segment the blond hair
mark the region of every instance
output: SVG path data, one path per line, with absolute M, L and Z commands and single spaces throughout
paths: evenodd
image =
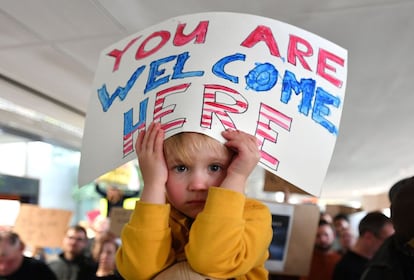
M 222 144 L 218 141 L 206 135 L 200 133 L 190 132 L 183 132 L 174 135 L 168 138 L 164 142 L 164 153 L 166 158 L 169 158 L 171 156 L 175 159 L 187 164 L 194 162 L 194 155 L 196 155 L 201 151 L 208 150 L 214 153 L 220 154 L 224 154 L 229 157 L 233 154 L 226 146 Z

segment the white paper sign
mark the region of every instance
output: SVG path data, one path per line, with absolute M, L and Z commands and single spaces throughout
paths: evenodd
M 337 137 L 344 98 L 347 73 L 347 51 L 340 47 L 316 35 L 279 21 L 252 15 L 231 13 L 200 13 L 174 18 L 132 35 L 105 49 L 101 54 L 86 119 L 79 175 L 79 185 L 85 185 L 106 172 L 135 158 L 134 144 L 139 130 L 144 129 L 154 120 L 162 124 L 167 137 L 183 131 L 191 131 L 203 133 L 224 142 L 220 134 L 224 129 L 231 128 L 242 130 L 256 136 L 261 141 L 261 166 L 311 194 L 319 195 Z

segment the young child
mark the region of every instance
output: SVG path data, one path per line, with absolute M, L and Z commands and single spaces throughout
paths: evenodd
M 248 177 L 258 162 L 260 157 L 256 138 L 244 132 L 232 130 L 223 131 L 222 135 L 227 141 L 224 145 L 210 137 L 199 133 L 185 132 L 174 135 L 164 141 L 164 132 L 159 123 L 152 123 L 147 130 L 140 133 L 135 146 L 144 182 L 144 189 L 128 224 L 125 225 L 121 237 L 123 243 L 117 253 L 117 266 L 124 279 L 152 279 L 160 272 L 182 261 L 187 261 L 190 267 L 199 274 L 222 279 L 268 279 L 268 273 L 264 266 L 268 256 L 268 248 L 272 238 L 271 215 L 267 207 L 258 201 L 246 198 L 244 192 Z

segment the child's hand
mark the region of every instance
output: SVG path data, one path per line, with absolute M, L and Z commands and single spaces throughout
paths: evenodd
M 162 129 L 160 124 L 152 122 L 147 131 L 141 131 L 138 136 L 135 146 L 135 148 L 143 178 L 144 184 L 144 188 L 141 195 L 141 200 L 147 202 L 165 204 L 165 187 L 168 176 L 168 171 L 163 152 L 164 131 Z
M 225 144 L 227 147 L 235 152 L 231 162 L 227 170 L 227 175 L 222 184 L 222 187 L 235 190 L 243 193 L 247 179 L 257 164 L 260 158 L 260 155 L 258 147 L 258 143 L 256 137 L 241 131 L 231 130 L 225 130 L 222 134 L 227 141 Z

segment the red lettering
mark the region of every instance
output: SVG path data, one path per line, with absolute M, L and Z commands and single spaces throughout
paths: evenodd
M 171 36 L 169 31 L 162 30 L 162 31 L 155 32 L 148 36 L 141 44 L 138 48 L 135 55 L 135 59 L 138 60 L 149 56 L 153 54 L 163 47 L 169 40 Z M 174 34 L 173 44 L 176 46 L 182 46 L 188 43 L 195 38 L 195 44 L 200 44 L 205 43 L 207 31 L 208 31 L 209 21 L 200 21 L 196 28 L 189 34 L 184 34 L 184 29 L 186 26 L 186 24 L 178 24 L 175 36 Z M 121 50 L 117 49 L 110 51 L 107 55 L 115 58 L 113 69 L 113 73 L 118 70 L 123 56 L 137 40 L 143 36 L 138 37 L 133 39 Z M 156 40 L 157 37 L 160 42 L 155 43 L 149 49 L 145 49 L 148 47 L 150 42 Z
M 119 65 L 122 57 L 125 52 L 138 40 L 141 36 L 138 37 L 133 39 L 126 45 L 126 47 L 122 50 L 115 49 L 108 53 L 107 55 L 114 57 L 115 57 L 115 61 L 113 69 L 113 72 L 117 71 L 119 69 Z
M 174 38 L 173 43 L 176 46 L 181 46 L 186 44 L 194 38 L 196 38 L 194 43 L 200 44 L 205 42 L 208 27 L 209 23 L 208 21 L 201 21 L 198 25 L 194 30 L 194 31 L 187 35 L 183 35 L 185 34 L 183 32 L 186 25 L 187 24 L 179 24 L 177 27 L 176 33 Z
M 309 57 L 313 55 L 313 50 L 311 44 L 305 40 L 301 38 L 294 35 L 290 35 L 288 47 L 288 62 L 296 66 L 296 58 L 298 58 L 303 67 L 308 70 L 311 71 L 311 69 L 306 61 L 305 62 L 304 56 Z M 300 44 L 306 47 L 306 50 L 300 50 L 299 48 L 299 44 Z
M 333 66 L 328 64 L 328 61 L 332 61 L 336 63 L 341 66 L 344 66 L 344 59 L 335 55 L 335 54 L 329 52 L 323 49 L 320 49 L 319 52 L 318 57 L 317 74 L 318 74 L 334 85 L 339 88 L 342 87 L 343 81 L 340 80 L 333 76 L 329 74 L 325 71 L 327 69 L 334 73 L 336 73 L 336 68 Z
M 255 30 L 251 32 L 247 38 L 240 44 L 243 46 L 249 48 L 251 48 L 259 42 L 263 40 L 269 49 L 270 53 L 274 56 L 280 57 L 280 54 L 278 46 L 275 40 L 271 30 L 269 27 L 261 25 L 258 25 Z
M 165 98 L 169 95 L 178 93 L 186 91 L 191 84 L 185 83 L 187 84 L 182 84 L 165 89 L 157 92 L 156 97 L 154 108 L 154 115 L 153 120 L 157 122 L 161 122 L 161 118 L 165 116 L 174 112 L 176 104 L 172 104 L 168 106 L 164 107 Z M 162 124 L 162 128 L 166 131 L 172 129 L 182 127 L 186 120 L 186 118 L 179 118 Z
M 291 122 L 292 124 L 292 118 L 287 116 L 275 109 L 265 104 L 261 103 L 259 114 L 259 118 L 256 129 L 255 134 L 256 138 L 259 140 L 260 146 L 261 159 L 260 162 L 274 170 L 277 170 L 279 163 L 278 159 L 267 152 L 263 150 L 265 140 L 269 141 L 276 144 L 278 137 L 278 132 L 271 128 L 270 123 L 273 123 L 282 128 L 290 132 Z
M 167 43 L 171 36 L 169 31 L 157 31 L 159 32 L 155 32 L 145 39 L 137 50 L 135 58 L 138 60 L 146 57 L 156 52 L 161 48 Z M 160 42 L 155 46 L 151 49 L 147 50 L 144 49 L 149 41 L 156 37 L 160 37 Z
M 244 112 L 247 110 L 248 104 L 247 100 L 238 92 L 235 90 L 221 85 L 209 84 L 205 86 L 204 91 L 202 112 L 201 127 L 211 128 L 212 124 L 212 118 L 214 113 L 226 129 L 231 128 L 236 129 L 235 125 L 228 113 L 234 113 L 239 114 Z M 218 103 L 216 98 L 219 93 L 229 95 L 235 102 L 232 104 Z

